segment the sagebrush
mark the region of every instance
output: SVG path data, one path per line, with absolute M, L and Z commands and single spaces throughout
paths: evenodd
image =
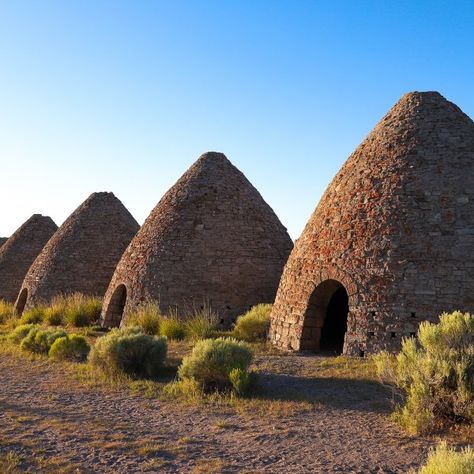
M 206 391 L 217 390 L 225 390 L 232 387 L 233 381 L 238 384 L 239 390 L 245 386 L 245 383 L 240 383 L 244 376 L 240 373 L 234 373 L 232 382 L 230 375 L 235 368 L 246 373 L 252 360 L 252 353 L 246 343 L 230 338 L 218 338 L 216 339 L 208 339 L 200 341 L 195 345 L 191 354 L 183 359 L 182 364 L 179 369 L 178 374 L 181 379 L 191 378 L 197 381 Z
M 70 334 L 56 339 L 51 346 L 48 353 L 49 357 L 58 360 L 64 360 L 81 362 L 86 360 L 90 350 L 90 346 L 84 336 L 75 334 Z
M 456 311 L 450 314 L 443 313 L 438 324 L 427 322 L 421 323 L 416 338 L 403 339 L 401 352 L 395 356 L 384 352 L 374 357 L 380 378 L 394 385 L 403 401 L 397 408 L 394 416 L 405 428 L 414 433 L 428 432 L 434 430 L 440 423 L 465 421 L 471 423 L 474 419 L 474 316 Z
M 138 327 L 129 327 L 120 329 L 114 329 L 105 336 L 98 338 L 90 353 L 89 358 L 90 363 L 113 375 L 123 373 L 135 376 L 155 377 L 161 373 L 167 352 L 167 343 L 165 338 L 145 334 L 142 328 Z
M 474 474 L 474 451 L 472 448 L 468 447 L 458 451 L 452 448 L 447 447 L 446 443 L 443 443 L 436 448 L 430 450 L 426 464 L 419 469 L 418 474 Z

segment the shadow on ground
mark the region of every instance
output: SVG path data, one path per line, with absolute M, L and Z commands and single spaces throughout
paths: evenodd
M 285 401 L 303 401 L 334 408 L 372 412 L 389 413 L 392 409 L 392 391 L 374 380 L 326 377 L 306 377 L 282 374 L 260 373 L 257 378 L 255 388 L 255 397 L 261 399 Z

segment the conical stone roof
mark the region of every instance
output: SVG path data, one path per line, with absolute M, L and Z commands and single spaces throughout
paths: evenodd
M 287 349 L 318 349 L 327 326 L 336 291 L 345 291 L 349 309 L 344 348 L 345 354 L 362 355 L 384 349 L 395 350 L 400 347 L 401 338 L 415 333 L 421 320 L 437 321 L 440 312 L 458 309 L 474 311 L 474 122 L 456 106 L 436 92 L 415 92 L 404 95 L 348 159 L 327 189 L 296 244 L 283 273 L 272 315 L 270 337 L 277 346 Z
M 273 301 L 284 264 L 292 247 L 292 242 L 280 221 L 258 192 L 238 169 L 221 153 L 210 152 L 201 156 L 161 199 L 125 252 L 117 268 L 105 297 L 102 319 L 105 326 L 119 326 L 123 312 L 126 316 L 139 304 L 148 300 L 158 300 L 163 313 L 175 308 L 180 315 L 192 308 L 208 305 L 219 314 L 221 323 L 225 325 L 252 305 Z
M 14 303 L 20 289 L 23 280 L 31 264 L 57 229 L 56 225 L 50 217 L 34 214 L 0 247 L 0 298 L 8 302 Z
M 139 228 L 138 224 L 121 202 L 113 193 L 102 192 L 94 193 L 73 212 L 49 241 L 32 265 L 24 279 L 21 292 L 16 303 L 17 311 L 20 312 L 42 301 L 50 301 L 55 295 L 79 292 L 86 294 L 102 296 L 105 292 L 116 265 L 125 249 Z

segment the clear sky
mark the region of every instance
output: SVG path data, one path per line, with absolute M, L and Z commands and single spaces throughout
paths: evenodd
M 403 93 L 415 90 L 438 90 L 474 118 L 474 1 L 360 0 L 343 1 L 291 0 L 206 0 L 128 1 L 0 0 L 0 235 L 8 236 L 34 212 L 52 216 L 58 225 L 93 191 L 114 191 L 141 224 L 163 194 L 202 153 L 208 150 L 222 151 L 248 177 L 279 216 L 293 238 L 297 238 L 329 182 L 351 152 Z

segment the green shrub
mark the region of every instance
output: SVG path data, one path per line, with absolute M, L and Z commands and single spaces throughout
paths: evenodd
M 34 324 L 24 324 L 16 327 L 7 337 L 7 339 L 16 344 L 19 344 L 28 334 L 33 328 L 39 328 L 39 326 Z
M 76 293 L 66 297 L 66 299 L 64 319 L 66 323 L 76 327 L 81 327 L 93 325 L 95 323 L 99 320 L 102 306 L 101 299 L 97 297 L 84 295 L 79 293 Z
M 229 380 L 236 394 L 240 396 L 243 396 L 247 394 L 250 388 L 251 384 L 251 374 L 246 370 L 239 368 L 235 368 L 230 371 L 229 376 Z
M 393 385 L 405 402 L 403 406 L 397 406 L 394 416 L 405 428 L 414 433 L 430 432 L 440 422 L 459 420 L 474 421 L 474 316 L 456 311 L 451 314 L 443 313 L 438 324 L 424 322 L 419 325 L 418 339 L 410 338 L 402 340 L 402 351 L 396 356 L 383 352 L 375 357 L 376 366 L 380 377 Z
M 42 328 L 37 326 L 32 328 L 24 339 L 20 342 L 20 348 L 31 352 L 47 354 L 55 340 L 67 335 L 63 330 L 52 328 Z
M 9 320 L 14 318 L 16 314 L 15 311 L 14 305 L 3 300 L 0 300 L 0 324 L 4 324 L 5 323 Z
M 195 309 L 189 317 L 185 319 L 184 325 L 186 336 L 190 339 L 196 341 L 196 340 L 210 338 L 216 330 L 218 321 L 218 315 L 212 311 L 212 309 L 207 305 L 200 309 Z
M 191 355 L 184 358 L 178 372 L 180 379 L 191 378 L 196 380 L 206 391 L 218 389 L 217 390 L 230 388 L 232 384 L 229 377 L 233 369 L 240 369 L 246 372 L 252 360 L 252 354 L 247 345 L 243 342 L 228 338 L 200 340 L 193 349 Z
M 273 306 L 269 304 L 259 304 L 250 309 L 248 312 L 238 318 L 233 333 L 235 338 L 251 342 L 263 340 L 266 340 L 270 325 L 270 314 Z
M 140 307 L 134 312 L 131 314 L 127 320 L 127 326 L 138 326 L 142 328 L 146 334 L 153 335 L 160 335 L 160 324 L 161 316 L 157 302 L 149 302 L 144 305 Z
M 38 324 L 43 322 L 45 313 L 45 307 L 41 305 L 33 308 L 23 313 L 20 320 L 20 324 Z
M 436 448 L 430 450 L 426 464 L 417 472 L 420 474 L 474 474 L 474 450 L 468 447 L 460 451 L 448 448 L 444 442 Z
M 81 362 L 86 360 L 90 350 L 90 347 L 86 340 L 83 336 L 74 334 L 73 334 L 58 338 L 54 341 L 49 350 L 48 355 L 52 358 L 58 360 L 62 360 L 77 361 Z
M 136 376 L 146 376 L 150 377 L 157 376 L 161 372 L 167 351 L 167 344 L 165 338 L 149 335 L 144 333 L 142 328 L 136 327 L 129 327 L 122 329 L 114 329 L 105 336 L 98 338 L 89 355 L 89 361 L 106 372 L 112 374 L 124 373 Z
M 161 336 L 165 336 L 169 339 L 180 340 L 184 339 L 186 335 L 186 329 L 184 323 L 180 320 L 176 314 L 171 314 L 168 316 L 162 317 L 160 323 L 160 332 Z

